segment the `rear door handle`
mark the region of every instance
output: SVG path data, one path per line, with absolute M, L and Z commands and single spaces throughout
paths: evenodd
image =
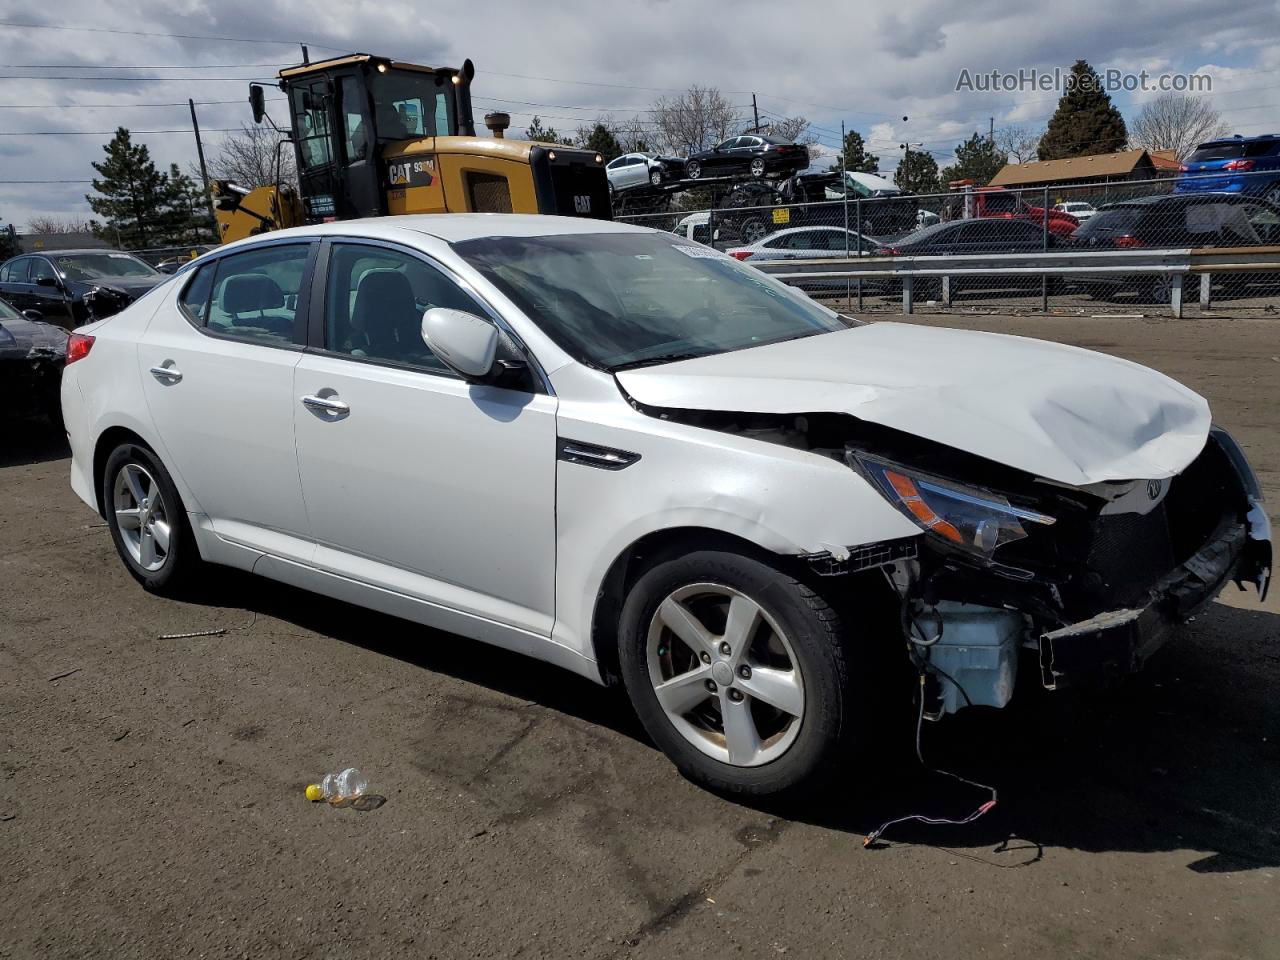
M 158 381 L 171 384 L 180 382 L 184 376 L 176 367 L 154 366 L 150 368 L 150 372 Z
M 312 410 L 333 414 L 347 414 L 350 410 L 349 404 L 336 398 L 327 398 L 314 395 L 306 395 L 301 398 L 301 402 L 307 407 Z

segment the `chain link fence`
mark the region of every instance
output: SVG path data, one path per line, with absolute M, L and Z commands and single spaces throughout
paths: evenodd
M 615 205 L 615 219 L 667 231 L 713 246 L 747 262 L 855 257 L 984 255 L 994 257 L 1077 250 L 1100 252 L 1142 249 L 1225 249 L 1280 245 L 1280 172 L 1223 172 L 1218 174 L 1005 189 L 965 186 L 941 194 L 861 196 L 839 173 L 800 175 L 778 184 L 754 180 L 712 192 L 704 188 Z M 1173 277 L 1109 273 L 1092 276 L 979 276 L 918 278 L 914 292 L 917 310 L 1035 311 L 1168 315 L 1173 297 Z M 1224 266 L 1220 271 L 1184 278 L 1184 315 L 1273 315 L 1280 311 L 1280 275 Z M 796 282 L 817 298 L 841 301 L 847 309 L 900 312 L 902 280 L 853 280 L 817 277 Z

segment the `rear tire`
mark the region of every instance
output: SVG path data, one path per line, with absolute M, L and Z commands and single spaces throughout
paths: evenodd
M 749 169 L 752 176 L 758 179 L 764 177 L 766 170 L 766 165 L 763 159 L 756 158 L 751 161 Z
M 151 450 L 139 444 L 121 444 L 108 457 L 101 481 L 100 498 L 105 518 L 117 551 L 129 572 L 149 592 L 171 596 L 181 594 L 193 584 L 203 564 L 181 500 L 168 471 Z
M 664 178 L 661 169 L 652 169 L 649 174 L 649 178 L 650 182 L 653 187 L 661 187 Z
M 696 180 L 700 178 L 702 171 L 701 164 L 697 161 L 687 161 L 685 172 L 688 179 Z
M 662 559 L 635 581 L 621 612 L 619 648 L 621 672 L 630 700 L 649 735 L 685 776 L 704 787 L 724 793 L 758 797 L 777 796 L 818 785 L 838 774 L 849 757 L 869 700 L 862 691 L 863 675 L 851 676 L 841 618 L 822 596 L 786 573 L 760 559 L 726 551 L 702 550 Z

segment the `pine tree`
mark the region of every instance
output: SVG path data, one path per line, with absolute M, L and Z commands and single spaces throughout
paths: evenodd
M 894 174 L 894 183 L 905 191 L 920 194 L 935 193 L 940 190 L 939 171 L 936 161 L 930 154 L 922 151 L 911 151 L 905 155 Z
M 579 129 L 579 137 L 581 146 L 588 150 L 600 153 L 606 163 L 623 154 L 622 147 L 612 130 L 602 122 L 597 122 L 591 130 L 584 135 L 583 127 Z
M 104 146 L 105 160 L 91 164 L 101 177 L 92 181 L 97 196 L 86 195 L 93 212 L 106 219 L 104 224 L 94 223 L 94 235 L 127 248 L 143 248 L 164 244 L 171 220 L 168 178 L 157 170 L 145 145 L 133 145 L 128 129 L 120 127 L 110 142 Z
M 858 131 L 848 131 L 845 136 L 843 153 L 836 157 L 833 169 L 839 170 L 843 169 L 854 172 L 877 173 L 879 168 L 879 160 L 877 156 L 870 154 L 866 151 L 864 139 Z
M 167 177 L 166 236 L 164 241 L 166 245 L 180 245 L 209 242 L 216 239 L 216 232 L 213 228 L 208 201 L 201 184 L 182 172 L 176 164 L 172 164 Z
M 1125 122 L 1103 86 L 1101 78 L 1085 60 L 1077 60 L 1072 67 L 1067 91 L 1060 99 L 1056 110 L 1039 142 L 1038 157 L 1040 161 L 1114 152 L 1125 148 L 1128 138 Z
M 535 115 L 526 131 L 526 139 L 530 141 L 549 143 L 558 143 L 572 146 L 572 140 L 561 136 L 553 127 L 544 127 L 539 117 Z
M 984 186 L 1006 165 L 1006 156 L 990 139 L 975 132 L 973 136 L 958 146 L 955 151 L 956 164 L 943 168 L 940 175 L 940 183 L 944 186 L 955 180 L 970 179 L 978 186 Z
M 0 262 L 5 260 L 20 253 L 21 250 L 16 238 L 16 234 L 11 224 L 7 225 L 0 223 Z

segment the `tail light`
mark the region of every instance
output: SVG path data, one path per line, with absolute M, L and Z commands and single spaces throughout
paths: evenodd
M 1186 173 L 1190 171 L 1189 165 L 1184 164 L 1179 164 L 1179 172 Z
M 69 336 L 66 347 L 65 364 L 69 365 L 88 356 L 95 340 L 94 336 L 72 332 Z
M 1137 238 L 1131 235 L 1123 235 L 1115 238 L 1114 242 L 1116 247 L 1123 248 L 1138 248 L 1146 245 Z
M 1224 165 L 1223 169 L 1229 171 L 1246 172 L 1254 169 L 1255 161 L 1251 160 L 1234 160 Z
M 731 250 L 729 252 L 732 257 L 740 261 L 744 261 L 752 257 L 755 251 L 747 250 Z

